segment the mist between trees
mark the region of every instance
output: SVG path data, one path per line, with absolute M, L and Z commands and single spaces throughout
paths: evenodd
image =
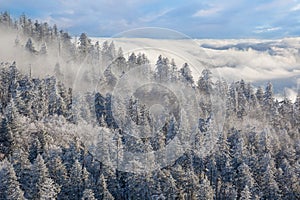
M 300 129 L 300 93 L 294 103 L 287 98 L 280 102 L 274 98 L 272 83 L 267 83 L 265 89 L 261 87 L 256 89 L 244 80 L 228 83 L 224 80 L 212 81 L 212 74 L 209 69 L 204 69 L 198 80 L 194 81 L 189 64 L 177 67 L 175 61 L 159 55 L 153 70 L 146 55 L 133 53 L 125 59 L 121 47 L 117 52 L 113 43 L 93 44 L 86 34 L 82 34 L 75 42 L 71 42 L 71 36 L 55 26 L 51 27 L 46 23 L 35 22 L 23 15 L 16 21 L 12 20 L 7 12 L 0 15 L 1 32 L 0 111 L 1 116 L 0 133 L 0 199 L 290 199 L 300 199 L 299 163 L 300 147 L 299 133 Z M 162 84 L 184 84 L 199 97 L 196 111 L 199 116 L 193 135 L 191 147 L 171 164 L 154 170 L 137 173 L 121 170 L 114 165 L 109 165 L 117 158 L 120 163 L 126 159 L 119 150 L 110 155 L 110 149 L 105 149 L 108 140 L 124 152 L 149 152 L 162 150 L 175 136 L 186 131 L 183 127 L 184 120 L 172 113 L 167 113 L 161 128 L 150 137 L 140 138 L 134 137 L 121 127 L 114 117 L 112 92 L 120 79 L 130 71 L 141 68 L 151 82 Z M 146 129 L 153 127 L 153 118 L 147 106 L 133 95 L 126 100 L 121 111 L 130 122 Z M 215 106 L 223 106 L 222 112 L 216 111 Z M 134 167 L 139 168 L 140 162 L 135 160 Z M 141 131 L 136 129 L 129 131 L 136 132 Z

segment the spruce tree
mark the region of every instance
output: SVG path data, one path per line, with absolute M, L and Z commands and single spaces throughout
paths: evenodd
M 55 199 L 60 191 L 60 187 L 56 184 L 54 182 L 50 177 L 49 174 L 48 169 L 41 155 L 39 154 L 36 159 L 33 165 L 32 171 L 33 175 L 33 191 L 34 199 L 45 199 L 43 200 L 50 199 Z
M 0 163 L 0 177 L 1 181 L 0 185 L 0 195 L 1 199 L 8 199 L 21 200 L 25 200 L 24 193 L 21 189 L 20 187 L 20 183 L 18 182 L 17 177 L 15 173 L 14 169 L 11 163 L 8 162 L 6 158 L 5 160 Z

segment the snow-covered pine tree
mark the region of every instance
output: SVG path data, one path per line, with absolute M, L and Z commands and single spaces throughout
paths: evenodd
M 57 184 L 61 187 L 61 189 L 57 197 L 59 199 L 64 199 L 68 198 L 68 194 L 67 190 L 69 177 L 68 174 L 67 170 L 61 159 L 57 154 L 55 157 L 48 158 L 50 159 L 50 160 L 47 165 L 48 165 L 49 173 L 50 176 L 55 182 Z
M 79 38 L 79 43 L 80 41 L 79 48 L 78 46 L 81 55 L 84 57 L 88 55 L 90 51 L 92 45 L 91 43 L 91 39 L 89 39 L 86 33 L 82 33 Z
M 25 49 L 29 52 L 33 54 L 37 53 L 37 51 L 35 49 L 33 42 L 31 38 L 30 37 L 27 41 L 26 46 L 25 44 Z
M 39 53 L 39 54 L 43 55 L 47 55 L 47 51 L 48 52 L 46 43 L 44 43 L 46 42 L 42 43 Z
M 4 155 L 4 157 L 9 158 L 11 155 L 13 151 L 14 141 L 14 139 L 8 123 L 8 121 L 6 118 L 2 117 L 0 127 L 0 154 Z
M 90 179 L 90 175 L 87 171 L 85 167 L 84 168 L 78 160 L 75 160 L 75 161 L 70 171 L 70 176 L 68 185 L 68 189 L 67 194 L 69 194 L 69 197 L 67 198 L 76 199 L 81 199 L 83 195 L 84 190 L 87 189 L 91 188 L 91 184 L 89 180 Z
M 207 178 L 207 177 L 204 173 L 201 178 L 200 183 L 199 190 L 197 192 L 197 199 L 202 200 L 213 200 L 214 198 L 214 193 L 213 189 L 210 184 L 208 179 Z
M 39 154 L 36 159 L 33 165 L 32 170 L 33 178 L 32 176 L 33 190 L 33 195 L 34 199 L 39 199 L 44 200 L 51 199 L 55 199 L 60 191 L 60 187 L 50 178 L 47 166 L 46 165 L 42 156 Z
M 96 200 L 95 196 L 94 195 L 93 190 L 89 189 L 85 189 L 83 193 L 83 196 L 81 200 Z
M 192 74 L 192 72 L 188 64 L 186 63 L 185 63 L 180 70 L 180 75 L 181 73 L 182 80 L 190 85 L 193 85 L 194 84 L 194 80 Z
M 0 186 L 0 195 L 1 199 L 8 199 L 21 200 L 25 200 L 24 193 L 21 189 L 20 187 L 20 183 L 18 181 L 16 174 L 12 165 L 7 159 L 4 159 L 4 160 L 0 162 L 0 177 L 1 181 Z

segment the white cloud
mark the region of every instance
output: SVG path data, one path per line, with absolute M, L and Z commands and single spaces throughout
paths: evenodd
M 299 11 L 300 9 L 300 4 L 299 4 L 295 5 L 295 6 L 291 8 L 291 11 Z
M 71 15 L 75 14 L 75 11 L 71 9 L 66 9 L 68 10 L 65 10 L 61 13 L 64 14 Z
M 50 24 L 50 25 L 55 24 L 60 28 L 64 27 L 62 28 L 66 29 L 69 28 L 75 25 L 74 19 L 73 21 L 72 19 L 65 17 L 60 17 L 54 18 L 50 16 L 48 16 L 44 18 L 38 18 L 37 17 L 38 21 L 46 22 Z
M 212 8 L 206 9 L 202 9 L 196 12 L 193 16 L 196 17 L 205 17 L 212 16 L 218 13 L 222 10 L 220 7 L 214 7 Z
M 170 58 L 174 58 L 178 67 L 182 66 L 184 62 L 188 62 L 194 74 L 194 79 L 198 78 L 204 66 L 211 67 L 214 75 L 222 77 L 229 81 L 244 79 L 248 81 L 255 82 L 259 81 L 266 82 L 270 80 L 280 80 L 285 83 L 288 82 L 286 87 L 297 88 L 297 81 L 294 79 L 300 77 L 299 62 L 299 57 L 297 53 L 299 46 L 300 38 L 291 38 L 287 39 L 273 40 L 255 40 L 257 39 L 247 40 L 243 39 L 239 40 L 174 40 L 162 39 L 158 40 L 154 39 L 136 38 L 114 38 L 115 44 L 122 47 L 126 56 L 133 52 L 139 53 L 140 52 L 145 53 L 154 66 L 159 54 Z M 232 48 L 225 50 L 217 50 L 206 48 L 199 48 L 203 44 L 210 44 L 214 46 L 220 47 L 228 45 L 249 44 L 249 49 L 240 50 Z M 255 45 L 265 49 L 260 51 L 250 48 Z M 267 48 L 274 50 L 274 54 L 268 52 Z M 284 49 L 279 47 L 285 45 Z M 300 78 L 298 84 L 300 88 Z
M 259 26 L 255 28 L 257 29 L 252 32 L 258 34 L 272 32 L 277 31 L 283 29 L 280 27 L 275 27 L 263 26 Z
M 170 8 L 162 10 L 161 11 L 149 14 L 145 16 L 139 18 L 140 21 L 143 22 L 150 22 L 155 20 L 167 14 L 173 10 L 174 10 L 173 8 Z
M 275 10 L 284 8 L 289 6 L 289 5 L 294 3 L 293 0 L 275 0 L 270 2 L 264 3 L 263 3 L 259 5 L 255 8 L 255 10 L 260 11 L 267 11 L 267 12 L 271 11 L 275 9 Z

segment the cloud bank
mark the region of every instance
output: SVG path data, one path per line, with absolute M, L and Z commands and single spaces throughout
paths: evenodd
M 199 78 L 201 71 L 205 68 L 210 68 L 216 79 L 225 79 L 230 83 L 234 81 L 244 80 L 251 83 L 256 86 L 265 86 L 267 82 L 271 81 L 273 83 L 275 92 L 280 100 L 284 93 L 290 98 L 294 100 L 300 85 L 300 38 L 290 38 L 271 40 L 249 39 L 223 40 L 210 39 L 210 40 L 205 39 L 189 40 L 187 38 L 174 40 L 166 39 L 132 38 L 112 38 L 116 45 L 123 48 L 125 57 L 128 57 L 132 52 L 139 53 L 145 53 L 150 60 L 153 68 L 159 55 L 172 59 L 173 57 L 179 69 L 186 61 L 191 66 L 195 81 Z M 109 38 L 93 38 L 93 41 L 103 41 Z

